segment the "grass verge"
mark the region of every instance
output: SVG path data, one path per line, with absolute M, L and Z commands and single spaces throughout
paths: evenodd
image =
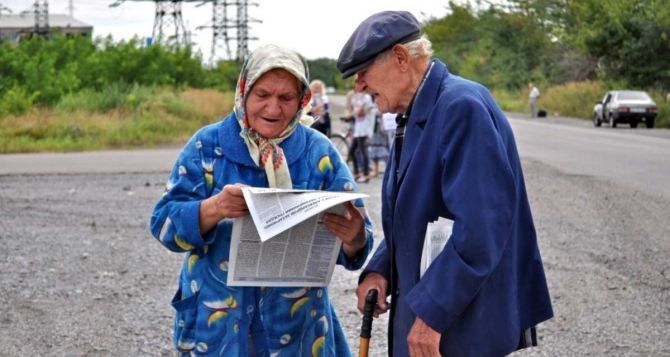
M 174 144 L 181 144 L 202 126 L 217 121 L 229 112 L 233 106 L 233 96 L 213 90 L 186 89 L 178 92 L 170 89 L 135 87 L 126 91 L 112 89 L 100 92 L 82 92 L 64 97 L 54 108 L 37 108 L 24 115 L 0 118 L 0 153 L 37 152 L 58 152 L 145 147 Z

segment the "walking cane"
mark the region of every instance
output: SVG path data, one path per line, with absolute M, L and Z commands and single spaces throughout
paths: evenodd
M 359 357 L 367 357 L 369 349 L 369 342 L 371 335 L 373 316 L 378 294 L 378 291 L 375 289 L 371 289 L 368 293 L 365 299 L 365 303 L 360 338 L 361 336 L 359 353 Z

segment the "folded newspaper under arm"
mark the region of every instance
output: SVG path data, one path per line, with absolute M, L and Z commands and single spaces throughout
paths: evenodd
M 452 232 L 454 221 L 441 217 L 436 221 L 428 223 L 422 252 L 420 270 L 420 277 L 422 277 L 430 265 L 437 257 L 441 253 L 450 237 Z
M 340 249 L 341 241 L 327 230 L 322 221 L 322 215 L 327 212 L 343 215 L 345 211 L 343 203 L 368 196 L 360 193 L 244 187 L 243 193 L 251 216 L 234 219 L 232 232 L 227 284 L 231 286 L 325 286 L 329 283 Z

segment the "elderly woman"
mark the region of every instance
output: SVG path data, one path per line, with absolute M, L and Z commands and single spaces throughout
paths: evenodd
M 179 288 L 172 303 L 176 311 L 173 339 L 178 350 L 185 355 L 247 356 L 252 355 L 266 356 L 278 354 L 287 356 L 310 355 L 344 356 L 351 355 L 326 288 L 230 287 L 226 286 L 232 219 L 249 214 L 240 188 L 246 186 L 352 191 L 356 186 L 351 173 L 327 138 L 299 122 L 311 96 L 306 63 L 296 52 L 270 45 L 262 47 L 253 52 L 243 66 L 237 86 L 234 111 L 221 121 L 200 129 L 183 148 L 172 171 L 164 194 L 156 206 L 151 219 L 151 232 L 164 246 L 173 251 L 186 253 L 179 280 Z M 344 216 L 328 214 L 323 220 L 327 228 L 343 242 L 337 263 L 351 270 L 360 268 L 372 247 L 371 224 L 364 212 L 362 201 L 357 201 L 355 206 L 349 202 Z M 297 293 L 302 300 L 300 308 L 294 309 Z

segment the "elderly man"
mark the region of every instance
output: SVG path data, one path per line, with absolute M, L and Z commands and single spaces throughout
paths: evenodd
M 524 182 L 521 165 L 510 125 L 487 89 L 481 85 L 451 74 L 440 60 L 432 59 L 431 42 L 420 33 L 420 24 L 409 12 L 388 12 L 372 15 L 359 25 L 341 51 L 337 65 L 344 78 L 354 75 L 356 87 L 373 95 L 381 112 L 398 112 L 398 126 L 391 160 L 382 185 L 382 219 L 385 238 L 362 273 L 357 292 L 360 309 L 369 290 L 378 288 L 380 295 L 376 309 L 377 314 L 390 309 L 389 354 L 395 356 L 503 356 L 521 348 L 536 345 L 535 326 L 553 316 L 549 295 Z M 453 220 L 452 232 L 445 246 L 421 276 L 420 265 L 427 225 L 441 217 Z M 390 306 L 385 302 L 388 295 L 392 297 Z

